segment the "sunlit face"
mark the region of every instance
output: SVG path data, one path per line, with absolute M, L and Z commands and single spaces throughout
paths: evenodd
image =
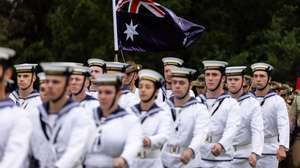
M 205 78 L 205 83 L 208 91 L 209 90 L 214 90 L 218 87 L 220 80 L 225 80 L 223 79 L 222 79 L 222 75 L 220 71 L 218 70 L 206 70 L 204 74 Z
M 101 67 L 97 66 L 92 66 L 90 67 L 91 75 L 91 79 L 94 80 L 95 80 L 97 75 L 99 74 L 103 74 L 103 69 Z
M 47 84 L 44 82 L 40 84 L 39 89 L 40 96 L 43 102 L 44 102 L 48 101 L 47 92 Z
M 181 98 L 189 91 L 190 87 L 189 83 L 190 83 L 188 79 L 179 77 L 172 77 L 172 93 L 173 93 L 175 97 L 180 98 Z
M 33 86 L 33 84 L 36 78 L 35 77 L 31 72 L 27 72 L 23 73 L 17 73 L 17 80 L 18 88 L 22 90 L 24 90 L 28 88 L 30 86 L 34 87 Z
M 111 85 L 102 85 L 98 87 L 98 99 L 100 104 L 100 108 L 105 111 L 110 109 L 113 103 L 117 103 L 119 99 L 120 95 L 120 91 L 117 91 L 115 86 Z
M 64 76 L 50 75 L 46 75 L 46 82 L 47 88 L 46 90 L 47 96 L 50 102 L 51 101 L 55 100 L 65 91 L 66 77 Z
M 143 102 L 148 101 L 151 97 L 152 95 L 152 99 L 155 99 L 156 96 L 153 96 L 154 91 L 155 92 L 156 91 L 155 88 L 154 82 L 147 80 L 143 80 L 139 81 L 139 92 L 140 100 Z M 157 94 L 156 92 L 155 94 Z
M 240 90 L 243 85 L 243 81 L 242 78 L 244 77 L 240 76 L 229 76 L 225 77 L 227 78 L 227 83 L 228 91 L 232 93 L 236 93 Z
M 263 71 L 255 71 L 253 74 L 253 81 L 255 88 L 260 89 L 262 89 L 268 84 L 269 80 L 267 72 Z
M 71 94 L 75 94 L 79 92 L 83 85 L 85 85 L 84 80 L 85 76 L 81 75 L 71 75 L 70 78 L 69 83 L 69 87 Z
M 164 68 L 164 76 L 165 80 L 167 83 L 171 83 L 172 81 L 171 69 L 175 67 L 174 65 L 165 65 Z

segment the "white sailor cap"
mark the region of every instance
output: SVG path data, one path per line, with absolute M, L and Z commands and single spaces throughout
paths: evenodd
M 161 59 L 163 60 L 162 61 L 164 65 L 169 65 L 182 66 L 184 62 L 182 59 L 173 57 L 165 57 Z
M 162 84 L 164 79 L 161 74 L 153 70 L 149 69 L 142 69 L 144 70 L 140 70 L 138 74 L 139 80 L 149 80 L 155 83 L 157 82 L 158 83 Z
M 125 73 L 126 69 L 129 65 L 130 64 L 118 62 L 106 62 L 106 70 L 109 71 L 115 71 Z
M 83 66 L 77 66 L 73 67 L 73 69 L 72 74 L 77 75 L 91 76 L 90 75 L 90 71 L 89 67 Z
M 88 66 L 95 66 L 104 67 L 105 65 L 105 61 L 101 59 L 95 58 L 90 58 L 92 59 L 88 59 Z
M 93 83 L 97 85 L 112 85 L 120 87 L 122 84 L 122 79 L 123 75 L 115 74 L 101 74 L 97 75 L 95 79 L 92 80 Z
M 37 75 L 39 79 L 40 83 L 44 83 L 46 79 L 46 74 L 43 72 L 38 73 Z
M 14 65 L 15 68 L 17 73 L 35 72 L 35 70 L 37 66 L 37 64 L 25 63 L 26 64 L 22 64 Z
M 4 47 L 0 47 L 0 59 L 8 60 L 10 58 L 14 57 L 16 53 L 15 50 L 8 48 Z
M 0 60 L 9 60 L 10 59 L 10 55 L 8 53 L 4 52 L 1 52 L 0 50 Z
M 51 62 L 54 64 L 59 65 L 72 67 L 83 66 L 83 64 L 82 63 L 72 62 Z
M 41 63 L 40 66 L 41 66 L 43 70 L 46 75 L 64 75 L 66 76 L 71 75 L 72 72 L 76 63 L 64 62 L 48 62 L 44 63 Z
M 255 63 L 251 65 L 252 72 L 259 71 L 266 71 L 268 73 L 272 72 L 273 68 L 273 66 L 269 64 L 265 63 Z
M 233 66 L 229 67 L 226 67 L 226 68 L 225 72 L 226 76 L 240 76 L 245 74 L 245 71 L 247 67 L 245 66 Z
M 174 77 L 178 77 L 187 78 L 193 80 L 197 71 L 194 69 L 182 67 L 175 67 L 171 69 L 171 76 Z
M 224 61 L 210 60 L 204 60 L 206 61 L 202 61 L 202 62 L 204 66 L 204 70 L 218 70 L 222 72 L 223 74 L 225 70 L 225 69 L 228 64 L 228 63 Z

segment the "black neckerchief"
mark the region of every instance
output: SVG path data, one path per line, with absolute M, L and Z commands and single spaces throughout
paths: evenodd
M 49 113 L 49 102 L 46 102 L 39 106 L 38 107 L 39 113 L 39 117 L 42 129 L 43 132 L 47 140 L 49 141 L 50 139 L 49 135 L 47 134 L 46 127 L 48 123 L 47 122 L 48 117 Z M 64 106 L 62 107 L 58 113 L 55 113 L 58 115 L 58 119 L 59 118 L 64 115 L 70 112 L 74 107 L 78 107 L 79 105 L 79 104 L 71 99 L 68 99 Z M 52 143 L 56 143 L 57 139 L 58 136 L 62 126 L 59 126 L 58 131 L 57 130 L 54 140 L 54 142 Z
M 263 106 L 266 100 L 267 99 L 273 96 L 277 95 L 277 93 L 275 91 L 271 90 L 267 91 L 269 92 L 263 97 L 262 103 L 261 101 L 260 105 Z M 255 95 L 255 91 L 252 93 L 256 96 L 254 97 L 259 97 Z
M 174 102 L 174 96 L 170 97 L 167 101 L 167 103 L 169 106 L 170 107 L 173 120 L 174 121 L 176 120 L 176 116 L 175 107 L 176 109 Z M 196 98 L 192 97 L 186 102 L 185 103 L 181 108 L 183 109 L 195 104 L 200 103 Z
M 212 107 L 214 107 L 215 103 L 219 102 L 218 103 L 218 106 L 215 108 L 211 114 L 212 117 L 217 111 L 223 102 L 226 98 L 230 98 L 231 96 L 227 93 L 229 92 L 225 92 L 223 93 L 219 96 L 216 98 L 216 102 L 214 103 Z M 208 108 L 207 99 L 208 99 L 206 95 L 204 95 L 199 98 L 203 101 L 203 103 L 207 105 Z

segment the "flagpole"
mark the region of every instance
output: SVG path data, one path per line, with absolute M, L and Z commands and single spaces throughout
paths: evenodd
M 116 4 L 116 0 L 112 0 L 112 7 L 113 17 L 113 21 L 114 37 L 114 50 L 117 51 L 119 50 L 118 41 L 118 35 L 117 28 L 117 24 L 116 9 L 117 11 Z

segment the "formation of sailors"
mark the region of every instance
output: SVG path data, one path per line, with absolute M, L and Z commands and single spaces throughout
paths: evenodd
M 204 69 L 203 74 L 198 76 L 197 71 L 183 66 L 183 59 L 168 57 L 162 59 L 164 66 L 164 76 L 151 69 L 143 69 L 141 65 L 133 63 L 109 62 L 94 58 L 87 61 L 88 68 L 81 63 L 63 62 L 51 62 L 36 64 L 23 64 L 15 65 L 18 89 L 10 93 L 6 93 L 6 88 L 12 76 L 12 59 L 15 54 L 14 50 L 1 47 L 0 52 L 0 112 L 0 168 L 82 168 L 105 168 L 109 167 L 118 168 L 132 167 L 137 168 L 232 168 L 245 168 L 249 167 L 266 168 L 277 168 L 280 161 L 286 158 L 289 147 L 290 128 L 295 122 L 290 121 L 286 100 L 280 96 L 280 92 L 273 91 L 270 84 L 273 67 L 266 63 L 255 63 L 251 65 L 252 79 L 246 76 L 246 66 L 228 66 L 227 62 L 222 61 L 208 60 L 203 61 Z M 39 92 L 33 88 L 35 80 L 39 81 Z

